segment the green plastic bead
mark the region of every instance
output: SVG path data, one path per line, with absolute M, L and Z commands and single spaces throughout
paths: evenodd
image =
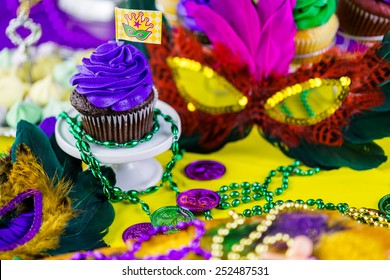
M 241 200 L 243 203 L 247 203 L 251 201 L 251 197 L 249 196 L 243 196 L 241 199 Z
M 276 171 L 275 170 L 272 170 L 269 172 L 269 176 L 272 177 L 276 175 Z
M 156 122 L 153 126 L 153 130 L 152 128 L 153 133 L 155 133 L 159 131 L 160 127 L 161 126 L 157 123 Z
M 324 204 L 323 200 L 321 199 L 317 199 L 316 202 L 317 205 L 322 204 Z
M 270 209 L 266 208 L 264 208 L 263 211 L 265 213 L 269 213 Z
M 227 191 L 229 188 L 230 187 L 223 185 L 225 186 L 221 186 L 219 190 L 219 191 L 223 193 Z
M 264 184 L 270 184 L 272 180 L 270 177 L 266 177 L 264 181 Z
M 88 134 L 86 134 L 85 137 L 86 140 L 90 142 L 94 142 L 92 141 L 94 140 L 92 136 Z
M 149 206 L 146 204 L 144 203 L 143 202 L 141 207 L 144 212 L 149 213 Z
M 282 172 L 283 172 L 287 169 L 283 166 L 279 166 L 278 168 L 277 166 L 277 171 Z
M 113 187 L 112 190 L 115 196 L 116 195 L 122 195 L 123 193 L 123 192 L 120 188 L 116 187 Z
M 172 171 L 175 166 L 175 161 L 170 161 L 166 166 L 166 171 L 170 171 L 168 172 Z
M 293 201 L 291 200 L 286 200 L 285 203 L 293 203 Z
M 261 185 L 260 184 L 256 185 L 253 184 L 252 187 L 252 191 L 257 192 L 261 190 Z
M 111 197 L 110 200 L 111 202 L 115 203 L 119 202 L 123 200 L 123 196 L 114 196 L 116 197 Z
M 220 208 L 224 209 L 225 210 L 229 209 L 231 206 L 228 202 L 224 202 L 220 203 Z
M 248 209 L 245 209 L 243 212 L 243 216 L 248 217 L 252 216 L 251 215 L 251 213 L 252 211 Z
M 252 207 L 252 211 L 261 211 L 262 209 L 262 207 L 257 205 Z
M 133 140 L 128 142 L 127 142 L 123 145 L 127 148 L 131 148 L 134 147 L 138 145 L 139 141 L 135 140 Z
M 139 192 L 135 190 L 131 190 L 127 192 L 128 195 L 134 197 L 138 197 L 139 193 Z
M 312 170 L 307 170 L 305 173 L 305 175 L 310 176 L 314 174 L 314 171 Z
M 260 187 L 261 185 L 261 184 L 257 182 L 253 182 L 255 183 L 252 183 L 252 187 L 255 188 L 256 187 Z
M 239 188 L 240 185 L 237 183 L 232 183 L 228 186 L 232 189 L 236 189 Z
M 313 169 L 315 173 L 319 173 L 320 172 L 320 168 L 318 167 L 316 167 Z
M 154 108 L 154 114 L 157 115 L 161 115 L 161 110 L 157 108 Z
M 287 184 L 289 183 L 289 179 L 287 177 L 283 177 L 282 179 L 282 183 Z
M 253 195 L 253 199 L 257 201 L 261 199 L 262 198 L 262 194 L 258 193 L 256 193 Z
M 90 161 L 90 160 L 89 156 L 86 155 L 82 153 L 83 154 L 80 154 L 81 159 L 85 164 L 89 165 Z
M 129 201 L 134 204 L 136 204 L 140 202 L 140 199 L 137 197 L 129 197 Z
M 298 175 L 303 175 L 303 171 L 300 169 L 298 169 L 294 172 Z
M 240 192 L 244 195 L 249 195 L 251 193 L 251 189 L 250 188 L 246 188 L 244 189 Z
M 278 188 L 275 190 L 275 194 L 277 195 L 281 195 L 283 193 L 283 189 L 282 188 Z
M 284 183 L 281 185 L 281 189 L 285 190 L 288 189 L 288 184 Z
M 298 160 L 294 161 L 295 162 L 291 165 L 295 166 L 298 166 L 302 163 Z
M 220 199 L 222 202 L 227 200 L 228 198 L 229 200 L 229 196 L 225 194 L 224 194 L 220 196 Z
M 102 143 L 104 146 L 110 148 L 114 148 L 118 147 L 118 144 L 114 142 L 106 141 Z
M 299 199 L 295 201 L 295 203 L 302 204 L 306 203 L 302 200 L 300 199 Z
M 240 201 L 239 199 L 234 199 L 231 203 L 232 206 L 235 207 L 239 206 L 241 202 Z
M 262 210 L 258 210 L 260 211 L 253 211 L 253 216 L 258 216 L 262 215 Z
M 273 201 L 273 197 L 272 196 L 266 195 L 265 198 L 266 201 L 269 202 Z
M 252 185 L 248 182 L 242 182 L 241 185 L 242 188 L 248 188 Z
M 325 205 L 325 209 L 330 210 L 335 210 L 336 208 L 334 204 L 332 203 L 328 203 Z
M 149 132 L 149 133 L 146 134 L 143 138 L 144 141 L 149 141 L 153 138 L 153 134 Z
M 163 115 L 164 120 L 167 122 L 173 122 L 173 120 L 171 116 L 167 115 Z
M 175 154 L 179 153 L 179 149 L 180 150 L 178 142 L 173 142 L 171 147 L 173 154 L 177 155 Z
M 150 194 L 155 192 L 159 190 L 160 187 L 158 186 L 153 186 L 148 188 L 144 191 L 146 194 Z
M 241 194 L 237 191 L 233 191 L 230 193 L 230 197 L 235 198 L 236 198 Z
M 289 177 L 290 176 L 290 172 L 286 172 L 288 171 L 284 172 L 283 173 L 283 177 Z
M 172 178 L 172 175 L 168 172 L 164 172 L 162 177 L 162 181 L 163 183 L 166 182 Z
M 306 203 L 307 203 L 308 206 L 314 206 L 316 203 L 317 202 L 313 199 L 308 199 Z
M 275 205 L 279 205 L 284 203 L 284 201 L 282 200 L 277 200 L 276 202 L 275 200 Z
M 171 132 L 172 130 L 173 135 L 178 135 L 179 131 L 178 127 L 177 126 L 173 124 L 171 127 Z

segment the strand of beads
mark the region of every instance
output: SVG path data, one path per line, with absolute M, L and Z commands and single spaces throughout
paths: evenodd
M 180 222 L 174 227 L 183 230 L 184 230 L 190 227 L 195 227 L 195 236 L 187 246 L 184 246 L 177 250 L 173 249 L 169 251 L 165 254 L 152 256 L 146 256 L 141 259 L 148 260 L 180 260 L 186 257 L 190 253 L 192 252 L 202 257 L 207 260 L 211 258 L 211 253 L 203 249 L 200 245 L 200 241 L 206 232 L 204 223 L 199 220 L 195 220 L 188 222 Z M 140 236 L 137 241 L 132 244 L 132 249 L 120 255 L 108 256 L 100 252 L 96 251 L 78 252 L 73 255 L 71 259 L 74 260 L 84 260 L 88 259 L 103 260 L 140 260 L 135 255 L 142 247 L 142 243 L 149 241 L 154 235 L 165 234 L 174 228 L 173 226 L 160 226 L 162 227 L 157 227 Z
M 296 160 L 293 164 L 286 167 L 282 166 L 279 167 L 275 170 L 271 170 L 262 184 L 255 182 L 251 184 L 248 182 L 244 182 L 240 184 L 236 183 L 233 183 L 228 186 L 221 186 L 218 193 L 220 196 L 220 202 L 218 207 L 222 209 L 228 209 L 238 207 L 242 203 L 246 204 L 252 201 L 260 201 L 263 197 L 266 201 L 263 207 L 257 205 L 252 207 L 252 209 L 245 209 L 242 214 L 246 217 L 260 215 L 264 212 L 267 213 L 274 208 L 276 204 L 282 204 L 281 199 L 273 203 L 274 196 L 279 196 L 289 187 L 289 178 L 291 175 L 310 176 L 319 172 L 319 168 L 310 169 L 305 171 L 299 168 L 301 163 Z M 277 187 L 274 192 L 270 191 L 268 188 L 272 181 L 272 178 L 276 176 L 278 173 L 282 174 L 281 185 L 278 189 Z M 227 195 L 229 188 L 232 191 Z M 241 186 L 242 190 L 240 192 L 239 190 Z M 229 198 L 232 201 L 228 202 Z
M 75 118 L 70 117 L 64 112 L 60 114 L 60 117 L 64 118 L 69 125 L 70 125 L 69 130 L 76 140 L 76 147 L 79 149 L 82 161 L 88 165 L 94 177 L 100 181 L 103 187 L 103 192 L 108 198 L 112 202 L 128 201 L 134 204 L 140 204 L 143 211 L 149 216 L 150 216 L 149 206 L 144 201 L 139 198 L 140 195 L 145 195 L 153 193 L 157 191 L 167 183 L 172 190 L 179 194 L 179 190 L 175 182 L 173 182 L 171 172 L 177 161 L 181 159 L 184 151 L 179 149 L 178 138 L 179 130 L 173 119 L 168 115 L 164 114 L 158 109 L 154 109 L 154 124 L 151 132 L 146 134 L 140 141 L 135 140 L 122 144 L 106 141 L 108 142 L 102 142 L 98 141 L 91 136 L 85 133 L 82 127 L 82 123 Z M 171 130 L 173 137 L 173 141 L 171 147 L 172 157 L 165 167 L 165 171 L 162 176 L 161 184 L 157 186 L 152 186 L 143 191 L 132 190 L 125 192 L 118 187 L 111 185 L 107 177 L 102 174 L 99 161 L 93 156 L 89 143 L 90 142 L 110 148 L 117 148 L 122 147 L 131 148 L 136 146 L 140 143 L 146 142 L 151 140 L 154 134 L 158 131 L 160 127 L 158 119 L 159 115 L 167 122 L 171 124 Z
M 246 247 L 250 246 L 263 237 L 269 228 L 281 213 L 289 211 L 323 209 L 337 211 L 341 214 L 346 216 L 360 223 L 363 223 L 368 225 L 390 229 L 390 216 L 386 215 L 384 212 L 372 209 L 362 208 L 358 209 L 353 207 L 349 208 L 348 204 L 344 203 L 340 203 L 336 206 L 332 203 L 324 203 L 322 199 L 308 199 L 305 204 L 304 200 L 299 199 L 294 202 L 290 200 L 276 205 L 274 209 L 271 209 L 265 217 L 265 219 L 261 221 L 254 231 L 250 232 L 247 237 L 242 238 L 239 242 L 233 245 L 230 252 L 228 253 L 227 258 L 232 260 L 243 259 L 258 259 L 268 248 L 267 246 L 279 240 L 279 239 L 287 243 L 289 242 L 290 238 L 284 235 L 279 235 L 275 238 L 267 239 L 256 246 L 254 252 L 249 252 L 246 256 L 242 256 L 242 253 Z M 216 235 L 212 238 L 212 259 L 220 259 L 224 256 L 223 247 L 224 238 L 229 235 L 231 230 L 244 223 L 244 216 L 238 214 L 231 210 L 229 214 L 233 217 L 233 222 L 226 223 L 225 227 L 218 230 Z

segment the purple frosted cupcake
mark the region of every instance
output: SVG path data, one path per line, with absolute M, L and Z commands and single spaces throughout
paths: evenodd
M 153 110 L 158 96 L 153 84 L 151 72 L 146 57 L 137 48 L 122 42 L 111 41 L 100 46 L 91 54 L 90 58 L 84 58 L 81 65 L 77 66 L 78 73 L 71 78 L 70 83 L 76 87 L 70 98 L 72 106 L 81 114 L 83 126 L 86 132 L 99 141 L 113 141 L 119 143 L 123 143 L 133 140 L 138 140 L 151 131 L 153 119 Z

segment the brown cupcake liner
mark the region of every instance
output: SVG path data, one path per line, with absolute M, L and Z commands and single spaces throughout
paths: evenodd
M 367 11 L 362 9 L 348 0 L 340 0 L 338 6 L 337 12 L 340 22 L 340 26 L 343 32 L 353 35 L 358 36 L 379 36 L 383 35 L 390 30 L 390 19 L 372 14 Z
M 132 140 L 139 140 L 147 133 L 152 130 L 154 109 L 158 96 L 157 91 L 154 87 L 154 98 L 149 103 L 144 105 L 145 107 L 136 111 L 124 114 L 113 115 L 91 116 L 82 115 L 82 119 L 83 127 L 86 133 L 91 135 L 94 138 L 102 142 L 109 141 L 120 143 L 125 143 Z

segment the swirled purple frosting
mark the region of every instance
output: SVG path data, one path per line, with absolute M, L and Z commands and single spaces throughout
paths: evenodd
M 90 103 L 99 108 L 107 108 L 120 112 L 129 110 L 144 102 L 148 98 L 152 91 L 153 83 L 151 71 L 147 59 L 141 51 L 131 45 L 120 42 L 111 41 L 101 45 L 91 54 L 90 58 L 84 58 L 81 65 L 76 66 L 79 72 L 70 79 L 70 83 L 74 86 L 77 92 L 85 97 Z

